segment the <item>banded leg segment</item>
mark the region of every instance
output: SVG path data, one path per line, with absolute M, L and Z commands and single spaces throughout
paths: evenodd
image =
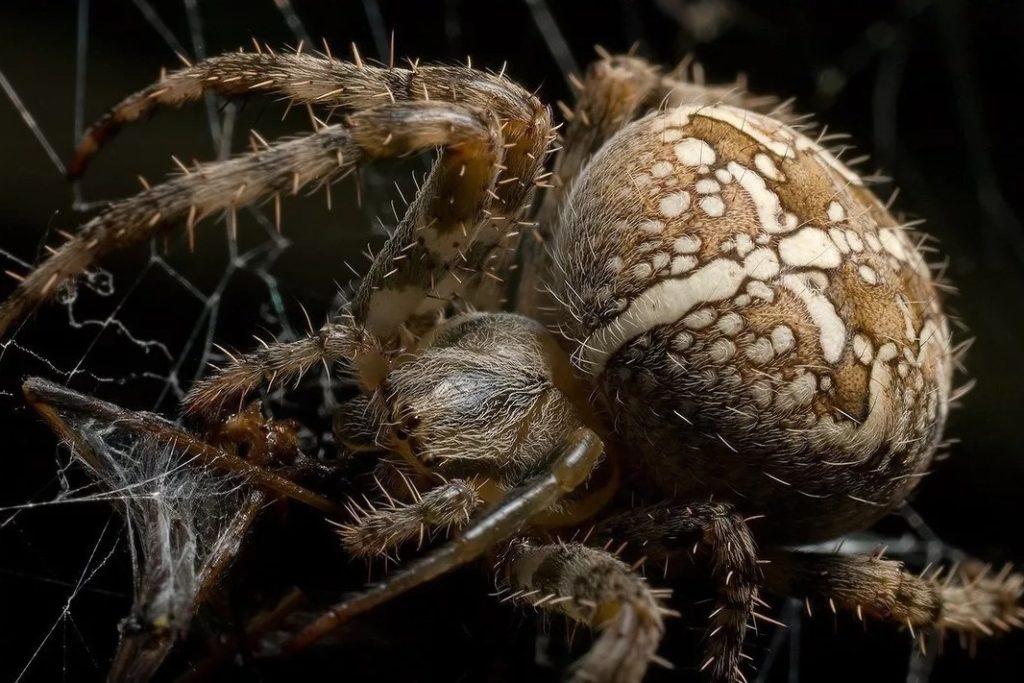
M 872 557 L 830 555 L 792 552 L 773 557 L 765 572 L 768 586 L 775 593 L 827 601 L 832 610 L 841 609 L 856 613 L 862 620 L 865 616 L 907 626 L 911 630 L 933 627 L 971 637 L 980 637 L 1024 627 L 1024 609 L 1020 602 L 1024 589 L 1024 576 L 1012 572 L 1009 567 L 995 574 L 976 560 L 946 572 L 940 569 L 930 574 L 917 575 L 907 571 L 902 562 Z
M 393 235 L 378 254 L 350 304 L 356 322 L 378 338 L 389 339 L 416 315 L 432 315 L 458 291 L 458 279 L 450 277 L 456 269 L 467 265 L 465 256 L 477 237 L 484 210 L 491 205 L 493 190 L 504 153 L 500 124 L 485 109 L 466 118 L 452 115 L 453 111 L 470 112 L 461 106 L 436 103 L 413 103 L 375 110 L 376 115 L 384 117 L 388 134 L 386 146 L 378 150 L 379 157 L 394 156 L 433 146 L 444 148 L 434 167 Z M 451 113 L 441 118 L 403 115 L 403 110 L 431 109 L 442 106 Z
M 255 351 L 231 356 L 228 363 L 210 375 L 194 384 L 183 400 L 184 410 L 189 413 L 209 415 L 219 414 L 228 401 L 237 401 L 240 406 L 250 392 L 264 385 L 268 390 L 276 384 L 299 380 L 309 371 L 322 364 L 327 368 L 339 362 L 346 362 L 353 373 L 361 380 L 373 382 L 378 375 L 382 376 L 385 370 L 371 367 L 381 364 L 382 353 L 377 341 L 353 325 L 333 323 L 322 326 L 318 333 L 289 342 L 266 343 Z
M 650 560 L 668 562 L 671 556 L 686 552 L 705 560 L 711 577 L 717 587 L 715 603 L 707 634 L 706 657 L 701 665 L 713 681 L 723 682 L 743 679 L 740 669 L 740 659 L 748 622 L 753 615 L 762 574 L 753 537 L 745 520 L 728 504 L 703 503 L 684 506 L 656 506 L 631 512 L 603 523 L 596 530 L 595 535 L 641 547 Z
M 349 320 L 326 326 L 314 337 L 268 348 L 234 358 L 227 366 L 196 384 L 185 400 L 188 411 L 213 413 L 223 402 L 241 397 L 268 379 L 284 380 L 299 376 L 317 363 L 330 363 L 347 354 L 364 389 L 374 389 L 387 373 L 387 361 L 377 340 L 385 344 L 416 314 L 439 307 L 452 292 L 437 290 L 461 264 L 479 229 L 480 215 L 489 202 L 504 151 L 498 123 L 488 112 L 440 102 L 406 102 L 351 115 L 348 131 L 363 160 L 396 157 L 439 146 L 442 151 L 431 173 L 397 229 L 378 254 L 352 300 Z
M 412 65 L 408 69 L 375 67 L 361 62 L 349 63 L 312 55 L 239 52 L 213 57 L 178 71 L 122 101 L 100 119 L 85 133 L 69 166 L 73 175 L 80 174 L 98 149 L 122 127 L 141 118 L 162 106 L 181 106 L 211 92 L 230 98 L 259 94 L 280 95 L 296 103 L 349 112 L 379 108 L 391 104 L 437 101 L 456 103 L 474 110 L 491 112 L 499 122 L 504 143 L 503 158 L 495 166 L 500 173 L 491 193 L 494 203 L 476 218 L 481 224 L 475 246 L 461 245 L 464 263 L 434 284 L 440 299 L 467 288 L 476 306 L 494 307 L 503 293 L 503 272 L 492 272 L 507 266 L 502 239 L 516 234 L 517 226 L 531 200 L 553 137 L 550 113 L 534 96 L 507 78 L 466 67 L 424 66 Z M 449 188 L 435 178 L 430 192 L 445 193 Z M 477 228 L 467 220 L 464 230 L 472 231 Z M 400 251 L 391 256 L 413 257 Z
M 190 228 L 195 222 L 220 210 L 232 211 L 265 197 L 283 193 L 294 194 L 311 182 L 330 182 L 365 160 L 398 156 L 440 146 L 454 150 L 455 158 L 438 166 L 441 176 L 459 178 L 447 191 L 460 200 L 451 212 L 442 215 L 460 220 L 454 227 L 450 221 L 435 225 L 410 223 L 405 230 L 421 230 L 413 240 L 421 239 L 434 259 L 451 258 L 465 238 L 450 236 L 462 225 L 461 221 L 484 205 L 496 172 L 494 166 L 501 157 L 501 135 L 493 118 L 453 104 L 421 102 L 395 105 L 351 115 L 347 126 L 331 125 L 309 136 L 286 141 L 265 150 L 241 155 L 231 160 L 206 164 L 115 204 L 85 225 L 77 234 L 28 275 L 11 296 L 0 305 L 0 335 L 13 322 L 54 293 L 59 282 L 78 274 L 106 253 L 150 239 L 169 222 L 185 219 Z M 362 285 L 369 290 L 380 288 L 389 272 L 375 272 Z M 422 202 L 415 203 L 410 212 L 415 218 L 434 220 L 429 211 L 415 213 Z M 410 253 L 405 270 L 424 268 Z M 447 263 L 433 263 L 438 269 Z
M 75 236 L 58 248 L 48 259 L 31 271 L 10 296 L 0 304 L 0 336 L 12 324 L 54 294 L 62 282 L 81 273 L 98 259 L 113 251 L 146 241 L 161 231 L 171 222 L 185 220 L 190 231 L 198 220 L 222 210 L 233 210 L 262 198 L 279 193 L 295 193 L 311 181 L 327 181 L 344 173 L 361 157 L 348 129 L 333 125 L 311 136 L 289 140 L 269 149 L 244 155 L 222 162 L 206 164 L 114 204 L 84 225 Z
M 483 503 L 475 485 L 469 481 L 456 479 L 421 494 L 411 489 L 415 497 L 411 502 L 396 501 L 385 491 L 387 502 L 379 505 L 361 504 L 353 500 L 348 503 L 354 520 L 340 527 L 339 534 L 346 549 L 354 556 L 367 557 L 383 555 L 417 538 L 421 545 L 427 534 L 437 529 L 451 530 L 460 529 L 469 523 L 472 515 Z
M 339 603 L 300 632 L 284 649 L 288 652 L 296 652 L 314 644 L 344 622 L 460 566 L 473 561 L 530 523 L 531 519 L 559 501 L 561 497 L 577 488 L 589 477 L 604 449 L 599 437 L 586 428 L 579 428 L 567 436 L 558 450 L 550 459 L 545 471 L 506 493 L 492 508 L 481 515 L 461 534 L 361 593 Z
M 524 541 L 515 543 L 503 561 L 503 574 L 515 596 L 537 608 L 560 613 L 601 633 L 588 653 L 573 666 L 572 680 L 629 683 L 641 681 L 655 654 L 663 633 L 662 609 L 657 594 L 641 576 L 612 554 L 577 543 L 543 545 L 537 546 Z
M 309 54 L 277 54 L 269 51 L 227 53 L 209 58 L 168 74 L 159 81 L 125 98 L 90 126 L 79 143 L 69 167 L 72 177 L 82 174 L 92 157 L 125 126 L 147 117 L 160 107 L 178 107 L 198 101 L 208 92 L 231 99 L 259 95 L 280 95 L 295 104 L 337 109 L 347 113 L 396 103 L 416 101 L 447 101 L 482 110 L 492 110 L 499 119 L 541 124 L 548 118 L 546 110 L 534 96 L 509 79 L 466 67 L 449 66 L 415 66 L 411 68 L 383 68 L 359 62 L 352 63 Z

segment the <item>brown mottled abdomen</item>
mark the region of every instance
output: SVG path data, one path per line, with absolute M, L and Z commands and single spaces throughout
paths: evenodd
M 566 281 L 556 284 L 566 308 L 566 328 L 577 340 L 579 366 L 594 379 L 619 433 L 640 450 L 650 478 L 683 495 L 718 495 L 779 520 L 777 533 L 808 540 L 864 526 L 903 499 L 930 463 L 947 413 L 951 368 L 948 325 L 928 268 L 913 240 L 857 176 L 813 140 L 774 119 L 728 106 L 692 107 L 651 115 L 620 131 L 593 160 L 572 191 L 556 253 Z

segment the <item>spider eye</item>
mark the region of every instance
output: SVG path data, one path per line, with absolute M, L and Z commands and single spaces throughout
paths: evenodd
M 406 408 L 398 412 L 401 416 L 394 427 L 394 434 L 397 439 L 407 442 L 414 451 L 418 450 L 417 445 L 417 439 L 413 436 L 415 432 L 420 426 L 422 422 L 420 417 Z

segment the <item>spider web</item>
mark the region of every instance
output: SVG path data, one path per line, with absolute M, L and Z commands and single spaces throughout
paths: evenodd
M 282 340 L 296 337 L 273 266 L 289 244 L 258 207 L 245 210 L 258 237 L 243 246 L 228 238 L 220 273 L 210 288 L 198 285 L 153 243 L 145 262 L 132 277 L 117 280 L 104 268 L 93 268 L 72 291 L 64 292 L 58 302 L 65 308 L 68 328 L 85 333 L 84 349 L 66 365 L 51 360 L 39 345 L 20 342 L 18 333 L 0 346 L 0 364 L 30 361 L 43 367 L 46 374 L 70 384 L 82 375 L 96 384 L 123 386 L 143 382 L 153 410 L 172 412 L 186 389 L 220 353 L 215 348 L 225 292 L 243 274 L 248 274 L 263 286 L 255 295 L 267 328 Z M 118 532 L 117 516 L 110 512 L 57 614 L 32 651 L 20 654 L 21 661 L 13 671 L 15 681 L 53 674 L 45 659 L 56 659 L 63 678 L 103 674 L 110 654 L 93 651 L 76 615 L 76 606 L 85 591 L 120 597 L 119 593 L 89 586 L 124 548 L 122 532 Z M 121 311 L 134 299 L 152 294 L 143 284 L 155 277 L 196 303 L 199 311 L 191 321 L 183 340 L 175 344 L 134 332 L 131 321 Z M 168 55 L 189 55 L 198 60 L 207 56 L 201 1 L 184 0 L 181 8 L 187 23 L 187 35 L 178 37 L 154 6 L 146 0 L 129 0 L 165 47 Z M 73 485 L 62 466 L 58 476 L 60 493 L 54 498 L 3 507 L 0 531 L 16 532 L 23 513 L 32 509 L 101 500 L 130 502 L 135 494 L 127 486 L 93 494 L 91 485 Z M 90 0 L 78 0 L 77 13 L 73 129 L 76 140 L 84 130 L 89 83 L 89 49 L 92 27 Z M 239 107 L 208 96 L 203 106 L 214 158 L 225 159 L 232 153 L 233 132 Z M 126 369 L 122 374 L 100 374 L 90 368 L 91 357 L 98 345 L 110 343 L 132 345 L 153 361 L 143 370 Z M 66 171 L 60 156 L 13 84 L 0 69 L 0 87 L 59 175 Z M 283 20 L 299 40 L 310 41 L 289 0 L 274 0 Z M 103 318 L 79 314 L 78 300 L 83 291 L 108 302 Z M 107 202 L 89 198 L 78 181 L 71 186 L 74 211 L 85 212 L 104 206 Z M 32 261 L 0 247 L 0 257 L 5 269 L 22 272 L 30 268 Z M 86 671 L 68 669 L 69 649 L 81 646 L 88 659 Z M 61 578 L 31 577 L 63 584 Z M 16 568 L 4 568 L 5 573 L 17 574 Z
M 309 325 L 290 302 L 275 268 L 292 243 L 259 208 L 246 209 L 245 240 L 226 239 L 211 281 L 199 284 L 194 273 L 182 268 L 181 250 L 165 252 L 155 240 L 143 264 L 125 276 L 100 267 L 88 272 L 74 291 L 66 291 L 59 301 L 67 316 L 66 326 L 85 340 L 72 355 L 52 351 L 37 340 L 23 341 L 21 331 L 0 345 L 0 365 L 26 364 L 66 383 L 85 380 L 94 387 L 134 387 L 153 410 L 171 414 L 191 383 L 203 374 L 208 364 L 224 358 L 217 347 L 228 290 L 243 278 L 262 326 L 280 340 L 293 339 Z M 96 580 L 125 550 L 116 515 L 110 514 L 102 523 L 74 581 L 68 585 L 64 601 L 33 649 L 21 653 L 14 680 L 52 673 L 51 657 L 64 678 L 97 675 L 106 669 L 108 653 L 95 650 L 81 628 L 80 598 L 90 592 L 124 602 L 124 594 L 98 586 Z M 135 12 L 166 50 L 168 64 L 175 63 L 175 54 L 198 60 L 207 56 L 207 38 L 221 27 L 204 23 L 204 0 L 183 0 L 177 5 L 139 0 L 121 0 L 127 12 Z M 780 606 L 777 617 L 788 626 L 766 635 L 754 655 L 759 661 L 757 681 L 780 680 L 799 682 L 802 651 L 803 604 L 791 600 Z M 172 340 L 137 330 L 127 309 L 152 294 L 153 280 L 193 303 L 193 312 L 175 317 L 186 328 Z M 90 43 L 95 29 L 91 0 L 77 0 L 72 125 L 75 140 L 84 131 L 91 84 Z M 56 480 L 61 492 L 56 498 L 30 496 L 27 501 L 0 508 L 0 533 L 21 535 L 22 515 L 35 508 L 58 507 L 98 498 L 87 486 L 76 484 L 62 463 Z M 523 0 L 535 28 L 560 74 L 580 73 L 579 63 L 548 1 Z M 208 157 L 223 159 L 233 153 L 241 107 L 208 95 L 201 108 L 210 145 Z M 949 551 L 909 507 L 903 513 L 911 532 L 887 542 L 895 553 L 927 563 L 949 558 Z M 667 13 L 696 34 L 713 37 L 722 23 L 733 19 L 728 2 L 700 2 L 688 14 L 671 0 L 658 0 Z M 58 175 L 66 172 L 61 156 L 0 64 L 0 89 Z M 359 0 L 375 53 L 385 59 L 389 49 L 389 25 L 377 0 Z M 264 0 L 276 7 L 280 23 L 296 44 L 317 45 L 292 0 Z M 99 347 L 112 344 L 135 349 L 144 361 L 140 367 L 96 368 L 92 361 Z M 911 654 L 908 681 L 927 682 L 937 647 L 930 641 L 927 655 Z M 445 0 L 445 35 L 454 47 L 465 32 L 455 2 Z M 88 195 L 81 182 L 71 185 L 72 207 L 81 213 L 104 205 L 105 201 Z M 24 273 L 35 259 L 0 247 L 1 268 Z M 845 552 L 871 552 L 882 539 L 864 536 L 844 541 Z M 364 188 L 380 187 L 388 182 L 373 173 L 363 176 Z M 84 651 L 86 664 L 68 652 L 76 647 Z M 35 580 L 67 583 L 57 576 L 36 576 Z M 115 500 L 126 494 L 114 491 L 103 496 Z M 93 299 L 84 313 L 81 299 Z M 5 573 L 18 572 L 17 568 L 3 567 Z M 94 315 L 98 301 L 103 314 Z

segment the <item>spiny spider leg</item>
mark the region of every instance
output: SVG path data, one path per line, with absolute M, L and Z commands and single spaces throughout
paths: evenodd
M 996 574 L 974 559 L 957 568 L 927 570 L 919 575 L 907 571 L 902 562 L 883 559 L 877 556 L 847 556 L 792 552 L 786 552 L 773 557 L 765 572 L 769 589 L 779 594 L 808 597 L 807 608 L 811 609 L 811 600 L 826 600 L 831 610 L 841 609 L 853 612 L 860 618 L 871 617 L 907 626 L 911 632 L 932 627 L 955 632 L 969 638 L 992 635 L 996 632 L 1024 627 L 1024 611 L 1018 603 L 1024 591 L 1024 576 L 1013 572 L 1009 565 Z
M 660 599 L 666 595 L 651 588 L 643 577 L 609 551 L 589 547 L 579 543 L 563 543 L 535 546 L 525 540 L 514 544 L 502 562 L 510 593 L 503 600 L 514 598 L 550 612 L 559 612 L 601 633 L 587 654 L 574 665 L 572 681 L 640 681 L 649 664 L 657 659 L 655 654 L 664 630 L 662 616 L 673 613 L 660 606 Z
M 434 529 L 460 529 L 470 522 L 472 515 L 484 502 L 473 482 L 459 479 L 454 479 L 421 494 L 413 488 L 414 498 L 411 502 L 395 501 L 382 486 L 387 502 L 367 507 L 353 500 L 348 504 L 352 509 L 352 520 L 339 528 L 339 534 L 347 551 L 356 557 L 370 557 L 383 555 L 414 539 L 422 543 L 427 532 Z
M 520 154 L 543 152 L 550 129 L 549 114 L 536 98 L 502 75 L 494 75 L 467 67 L 425 66 L 410 63 L 411 68 L 378 67 L 360 61 L 348 62 L 307 54 L 277 54 L 269 51 L 227 53 L 209 58 L 169 74 L 159 81 L 127 97 L 90 126 L 79 143 L 69 167 L 69 175 L 79 176 L 99 149 L 124 126 L 145 117 L 161 106 L 177 107 L 199 100 L 207 93 L 233 98 L 261 95 L 280 95 L 294 104 L 304 104 L 347 112 L 378 107 L 385 104 L 414 101 L 447 101 L 482 110 L 492 110 L 499 119 L 513 122 L 512 130 L 505 131 L 506 140 L 517 141 L 523 136 L 534 138 L 540 149 L 521 149 Z M 529 186 L 533 180 L 533 174 L 522 176 Z M 538 164 L 541 159 L 534 159 L 529 165 Z
M 307 54 L 277 54 L 269 52 L 241 52 L 213 57 L 173 73 L 122 101 L 93 125 L 83 137 L 69 166 L 72 175 L 80 174 L 101 145 L 125 125 L 137 120 L 160 106 L 178 106 L 196 100 L 209 91 L 227 97 L 244 97 L 253 94 L 280 95 L 291 102 L 346 112 L 376 108 L 386 104 L 419 101 L 447 101 L 494 114 L 500 123 L 504 147 L 497 180 L 489 192 L 494 201 L 478 218 L 482 221 L 473 250 L 462 246 L 464 263 L 436 283 L 437 292 L 465 291 L 477 307 L 496 309 L 505 293 L 504 269 L 510 266 L 510 252 L 501 242 L 516 235 L 525 211 L 529 209 L 535 185 L 545 185 L 542 174 L 549 144 L 554 140 L 550 112 L 534 96 L 500 74 L 491 74 L 468 67 L 422 66 L 410 62 L 410 68 L 378 67 L 363 63 L 355 54 L 355 64 Z M 400 249 L 391 256 L 405 257 Z M 437 192 L 450 189 L 438 186 Z
M 301 378 L 308 371 L 321 364 L 330 366 L 340 361 L 349 361 L 362 366 L 362 371 L 356 370 L 357 377 L 365 379 L 371 372 L 367 362 L 371 358 L 379 357 L 379 350 L 374 340 L 353 325 L 330 323 L 321 328 L 318 332 L 293 341 L 268 343 L 249 353 L 232 355 L 229 362 L 193 385 L 183 401 L 185 411 L 190 413 L 217 414 L 228 400 L 237 399 L 240 405 L 251 390 L 264 384 L 269 388 L 276 383 L 283 383 Z
M 572 491 L 585 481 L 595 466 L 604 448 L 598 436 L 582 426 L 569 435 L 544 472 L 511 490 L 491 509 L 475 520 L 463 533 L 361 593 L 339 603 L 304 629 L 284 647 L 286 652 L 293 653 L 311 646 L 347 620 L 396 597 L 482 555 L 529 523 L 533 516 L 555 504 L 564 495 Z
M 390 338 L 415 315 L 428 316 L 453 293 L 444 284 L 456 282 L 447 277 L 461 264 L 478 231 L 481 213 L 489 203 L 503 152 L 499 125 L 485 112 L 471 111 L 459 105 L 436 102 L 407 102 L 354 114 L 351 118 L 353 138 L 370 143 L 362 147 L 364 158 L 394 157 L 433 147 L 444 148 L 432 171 L 395 232 L 380 251 L 366 276 L 361 280 L 350 306 L 351 318 L 346 323 L 326 325 L 317 336 L 281 345 L 275 345 L 233 359 L 226 367 L 197 384 L 184 400 L 188 411 L 213 413 L 227 400 L 240 397 L 266 380 L 287 380 L 302 374 L 315 364 L 350 357 L 363 387 L 372 390 L 386 373 L 386 362 L 373 347 L 373 340 Z M 374 126 L 365 132 L 354 123 L 372 121 Z
M 139 435 L 155 438 L 197 458 L 201 464 L 220 471 L 240 475 L 253 485 L 274 494 L 302 502 L 339 519 L 345 517 L 344 509 L 328 499 L 276 473 L 258 466 L 208 443 L 178 426 L 152 413 L 130 411 L 110 403 L 84 395 L 42 378 L 30 378 L 22 385 L 26 399 L 58 435 L 82 452 L 89 453 L 88 445 L 83 443 L 79 434 L 68 425 L 62 414 L 71 413 L 89 417 Z
M 712 578 L 717 586 L 716 606 L 711 615 L 707 636 L 706 655 L 701 667 L 708 670 L 710 679 L 717 682 L 741 680 L 740 661 L 748 621 L 753 616 L 762 574 L 753 537 L 746 521 L 729 504 L 701 503 L 684 506 L 674 505 L 643 508 L 609 519 L 598 526 L 594 536 L 639 546 L 652 563 L 665 563 L 666 573 L 670 558 L 684 552 L 706 557 Z
M 363 316 L 374 291 L 392 274 L 395 280 L 387 286 L 403 286 L 410 270 L 433 275 L 461 253 L 457 250 L 472 238 L 458 232 L 475 228 L 464 224 L 480 211 L 497 172 L 494 166 L 501 157 L 501 136 L 492 118 L 455 104 L 418 102 L 389 105 L 351 115 L 346 125 L 330 125 L 309 136 L 288 141 L 223 162 L 209 163 L 117 203 L 86 224 L 79 233 L 29 274 L 0 308 L 0 332 L 51 294 L 60 282 L 83 271 L 87 266 L 108 252 L 150 239 L 166 222 L 186 218 L 188 226 L 217 211 L 236 209 L 264 197 L 298 190 L 313 181 L 329 182 L 365 160 L 399 156 L 444 145 L 449 150 L 448 163 L 439 165 L 430 178 L 456 176 L 460 180 L 442 206 L 433 206 L 431 201 L 415 202 L 406 232 L 420 230 L 416 236 L 403 236 L 417 248 L 397 270 L 381 272 L 383 266 L 398 260 L 399 255 L 390 253 L 362 284 L 366 292 L 357 298 L 356 308 Z M 403 313 L 428 294 L 423 288 L 404 298 Z M 373 332 L 388 334 L 394 329 L 380 324 Z M 387 319 L 392 326 L 404 321 Z M 439 204 L 443 198 L 427 197 Z
M 85 224 L 75 236 L 61 246 L 45 261 L 30 272 L 11 295 L 0 306 L 0 336 L 12 324 L 54 294 L 61 282 L 82 272 L 98 259 L 113 251 L 146 241 L 166 228 L 168 224 L 185 218 L 190 234 L 197 220 L 223 210 L 231 211 L 262 198 L 280 193 L 295 193 L 310 182 L 331 180 L 343 174 L 362 158 L 362 151 L 349 129 L 335 124 L 307 137 L 288 140 L 268 149 L 242 155 L 226 161 L 205 164 L 114 204 Z
M 302 55 L 240 53 L 212 58 L 173 74 L 119 104 L 87 131 L 70 166 L 72 175 L 80 174 L 102 143 L 123 126 L 160 105 L 181 105 L 209 90 L 231 97 L 256 91 L 278 93 L 298 101 L 360 111 L 349 118 L 347 127 L 329 126 L 307 138 L 289 141 L 230 161 L 202 166 L 195 178 L 191 172 L 117 204 L 88 223 L 80 233 L 30 274 L 0 307 L 0 333 L 54 292 L 59 282 L 80 272 L 105 252 L 150 238 L 165 221 L 187 216 L 190 232 L 195 221 L 220 209 L 233 210 L 260 197 L 297 189 L 315 179 L 326 184 L 364 159 L 399 156 L 435 146 L 446 148 L 392 239 L 384 246 L 351 304 L 355 325 L 386 341 L 415 316 L 426 321 L 452 297 L 467 289 L 476 303 L 490 305 L 501 300 L 500 287 L 482 285 L 484 275 L 503 281 L 493 270 L 509 265 L 500 241 L 510 235 L 529 202 L 551 139 L 550 114 L 536 98 L 503 77 L 459 67 L 380 68 Z M 318 337 L 236 358 L 222 375 L 196 388 L 187 404 L 191 410 L 210 411 L 229 398 L 246 392 L 262 381 L 298 377 L 316 363 L 337 360 L 331 349 L 351 358 L 361 349 L 340 350 L 350 342 L 331 324 Z M 354 365 L 365 388 L 373 388 L 387 370 L 380 353 L 370 353 Z M 461 104 L 430 103 L 432 90 L 435 97 L 449 98 Z

